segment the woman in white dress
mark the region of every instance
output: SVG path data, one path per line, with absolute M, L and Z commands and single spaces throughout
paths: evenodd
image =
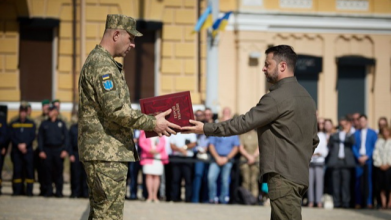
M 164 169 L 163 163 L 164 164 L 168 163 L 168 156 L 165 149 L 165 137 L 158 137 L 146 138 L 144 131 L 140 131 L 139 145 L 142 150 L 141 155 L 141 159 L 140 163 L 143 167 L 142 168 L 143 172 L 146 176 L 146 185 L 148 193 L 148 197 L 146 202 L 159 202 L 157 195 L 160 183 L 160 177 L 163 173 Z

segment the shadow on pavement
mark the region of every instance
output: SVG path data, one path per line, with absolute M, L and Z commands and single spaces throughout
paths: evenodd
M 85 211 L 83 213 L 80 219 L 81 220 L 88 220 L 89 214 L 89 202 L 88 204 Z

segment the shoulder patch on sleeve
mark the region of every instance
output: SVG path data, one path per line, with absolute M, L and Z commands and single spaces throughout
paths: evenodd
M 112 77 L 112 74 L 105 74 L 100 77 L 101 85 L 102 87 L 104 92 L 108 92 L 116 89 L 114 81 Z

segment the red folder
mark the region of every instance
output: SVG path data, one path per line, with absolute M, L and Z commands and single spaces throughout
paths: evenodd
M 148 115 L 155 115 L 168 110 L 168 109 L 172 109 L 171 115 L 166 116 L 166 120 L 167 120 L 182 127 L 183 126 L 193 126 L 189 122 L 190 119 L 194 120 L 194 116 L 193 111 L 190 93 L 191 92 L 187 91 L 186 92 L 182 92 L 165 95 L 150 98 L 140 99 L 141 112 Z M 150 131 L 145 132 L 147 138 L 157 136 L 157 133 Z M 175 131 L 180 132 L 179 130 L 174 129 Z

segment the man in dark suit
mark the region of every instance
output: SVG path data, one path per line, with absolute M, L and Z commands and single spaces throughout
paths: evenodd
M 373 129 L 368 128 L 367 117 L 366 115 L 362 114 L 359 119 L 360 129 L 355 132 L 355 144 L 353 147 L 353 151 L 356 158 L 359 164 L 356 168 L 356 182 L 355 186 L 356 194 L 355 200 L 356 208 L 366 207 L 371 209 L 373 206 L 372 198 L 373 192 L 372 175 L 372 171 L 373 161 L 372 156 L 375 146 L 377 139 L 377 134 Z
M 299 84 L 294 76 L 294 71 L 297 55 L 289 45 L 278 45 L 265 50 L 266 58 L 263 70 L 269 83 L 274 84 L 269 88 L 270 92 L 263 96 L 258 104 L 245 114 L 220 123 L 205 123 L 189 120 L 196 126 L 183 127 L 182 130 L 210 136 L 227 136 L 243 134 L 253 129 L 257 130 L 260 155 L 260 173 L 261 177 L 266 174 L 269 190 L 269 195 L 271 202 L 271 219 L 301 219 L 301 204 L 302 198 L 309 185 L 309 163 L 315 149 L 318 145 L 316 107 L 314 101 L 305 89 Z M 229 158 L 222 158 L 223 161 Z
M 351 132 L 351 122 L 345 118 L 340 118 L 339 122 L 341 129 L 340 131 L 330 136 L 328 147 L 329 147 L 329 154 L 327 160 L 327 167 L 332 169 L 333 196 L 334 207 L 340 207 L 349 208 L 350 201 L 351 197 L 350 192 L 350 185 L 352 168 L 356 166 L 354 155 L 352 149 L 354 142 L 354 136 Z

